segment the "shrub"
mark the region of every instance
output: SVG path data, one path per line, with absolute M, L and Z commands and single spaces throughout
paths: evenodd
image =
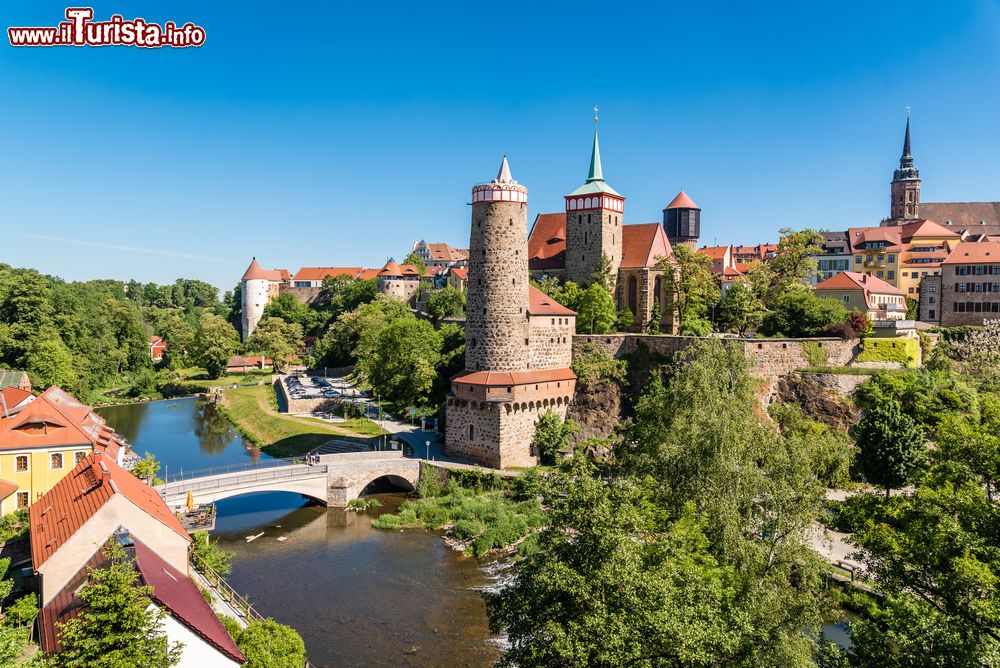
M 857 338 L 857 334 L 851 325 L 844 323 L 837 323 L 827 328 L 824 334 L 828 336 L 840 338 L 844 340 L 849 340 Z
M 404 526 L 401 518 L 397 515 L 387 513 L 380 516 L 372 521 L 371 526 L 378 529 L 393 530 L 400 529 Z
M 256 668 L 299 667 L 305 664 L 305 647 L 303 639 L 295 630 L 288 626 L 280 624 L 271 619 L 260 621 L 253 621 L 239 633 L 236 643 L 247 659 L 246 668 Z
M 220 575 L 228 575 L 232 569 L 231 563 L 233 555 L 218 547 L 218 541 L 213 543 L 207 531 L 203 530 L 197 530 L 192 533 L 192 551 L 198 561 L 206 565 Z
M 914 338 L 891 338 L 885 339 L 869 338 L 864 341 L 862 353 L 857 357 L 856 362 L 895 362 L 908 367 L 916 367 L 920 358 L 920 348 L 919 341 Z
M 828 358 L 827 353 L 825 349 L 821 347 L 819 342 L 815 341 L 808 341 L 803 344 L 803 351 L 806 359 L 810 366 L 816 367 L 826 365 Z
M 235 641 L 243 629 L 235 618 L 225 615 L 219 615 L 219 619 L 223 626 L 229 634 L 231 638 Z
M 582 346 L 580 354 L 575 357 L 571 366 L 579 381 L 586 384 L 596 384 L 606 381 L 621 382 L 625 380 L 627 368 L 626 361 L 614 359 L 591 342 Z
M 467 540 L 480 535 L 484 532 L 486 528 L 484 524 L 477 520 L 471 520 L 463 519 L 455 522 L 452 528 L 452 532 L 455 537 L 460 540 Z

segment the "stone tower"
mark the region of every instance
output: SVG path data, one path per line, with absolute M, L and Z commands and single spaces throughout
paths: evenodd
M 910 145 L 910 123 L 908 115 L 906 124 L 903 148 L 899 163 L 899 168 L 895 170 L 891 186 L 891 193 L 890 220 L 897 224 L 901 221 L 919 219 L 920 185 L 919 170 L 915 168 Z
M 663 210 L 663 226 L 669 241 L 672 247 L 678 244 L 686 244 L 692 248 L 696 248 L 700 234 L 700 214 L 701 210 L 682 189 L 678 194 Z
M 496 179 L 473 187 L 466 318 L 466 370 L 452 378 L 452 390 L 446 401 L 446 452 L 493 467 L 530 466 L 538 462 L 532 449 L 535 425 L 539 414 L 550 410 L 564 417 L 575 388 L 575 375 L 570 368 L 575 314 L 528 284 L 527 231 L 527 189 L 513 179 L 505 156 Z
M 612 293 L 622 259 L 622 222 L 625 198 L 604 181 L 602 169 L 597 128 L 597 119 L 595 115 L 595 129 L 589 173 L 585 183 L 565 197 L 566 213 L 566 279 L 581 285 L 587 285 L 592 282 L 594 273 L 598 268 L 602 256 L 606 256 L 610 263 Z
M 489 183 L 477 185 L 472 190 L 472 223 L 467 290 L 466 349 L 466 368 L 470 370 L 508 371 L 526 369 L 528 354 L 526 334 L 528 295 L 527 220 L 527 189 L 512 179 L 506 156 L 496 178 Z
M 252 335 L 263 314 L 264 309 L 271 299 L 271 272 L 264 270 L 254 257 L 241 280 L 242 334 L 244 341 Z

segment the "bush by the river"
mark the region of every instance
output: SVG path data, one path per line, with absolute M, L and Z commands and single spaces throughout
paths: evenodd
M 451 536 L 467 545 L 468 552 L 478 557 L 492 550 L 505 548 L 516 543 L 544 525 L 546 516 L 537 499 L 533 498 L 522 501 L 516 501 L 509 498 L 502 492 L 475 493 L 452 482 L 446 487 L 444 495 L 408 501 L 401 506 L 398 514 L 385 514 L 374 520 L 372 527 L 391 530 L 421 527 L 433 530 L 448 528 Z

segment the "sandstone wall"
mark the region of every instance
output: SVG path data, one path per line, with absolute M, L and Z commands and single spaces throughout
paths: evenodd
M 622 259 L 622 214 L 606 209 L 597 208 L 566 212 L 566 278 L 580 285 L 589 285 L 603 254 L 610 260 L 612 280 L 617 280 L 618 272 Z
M 282 285 L 280 289 L 280 294 L 289 294 L 296 298 L 300 303 L 312 303 L 320 295 L 321 287 L 295 287 Z
M 572 340 L 575 330 L 575 318 L 562 316 L 530 316 L 529 321 L 529 336 L 530 340 L 529 369 L 551 369 L 566 368 L 570 366 L 572 359 Z
M 566 404 L 532 404 L 469 401 L 449 398 L 446 414 L 446 454 L 466 458 L 494 468 L 506 468 L 516 466 L 532 466 L 537 464 L 537 457 L 531 447 L 537 419 L 540 414 L 551 410 L 562 417 L 566 416 Z

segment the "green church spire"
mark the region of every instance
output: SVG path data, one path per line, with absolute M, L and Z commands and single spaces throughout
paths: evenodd
M 594 109 L 595 114 L 594 119 L 595 125 L 595 129 L 591 160 L 587 183 L 598 181 L 604 181 L 603 176 L 601 162 L 598 135 L 598 109 L 596 106 Z

